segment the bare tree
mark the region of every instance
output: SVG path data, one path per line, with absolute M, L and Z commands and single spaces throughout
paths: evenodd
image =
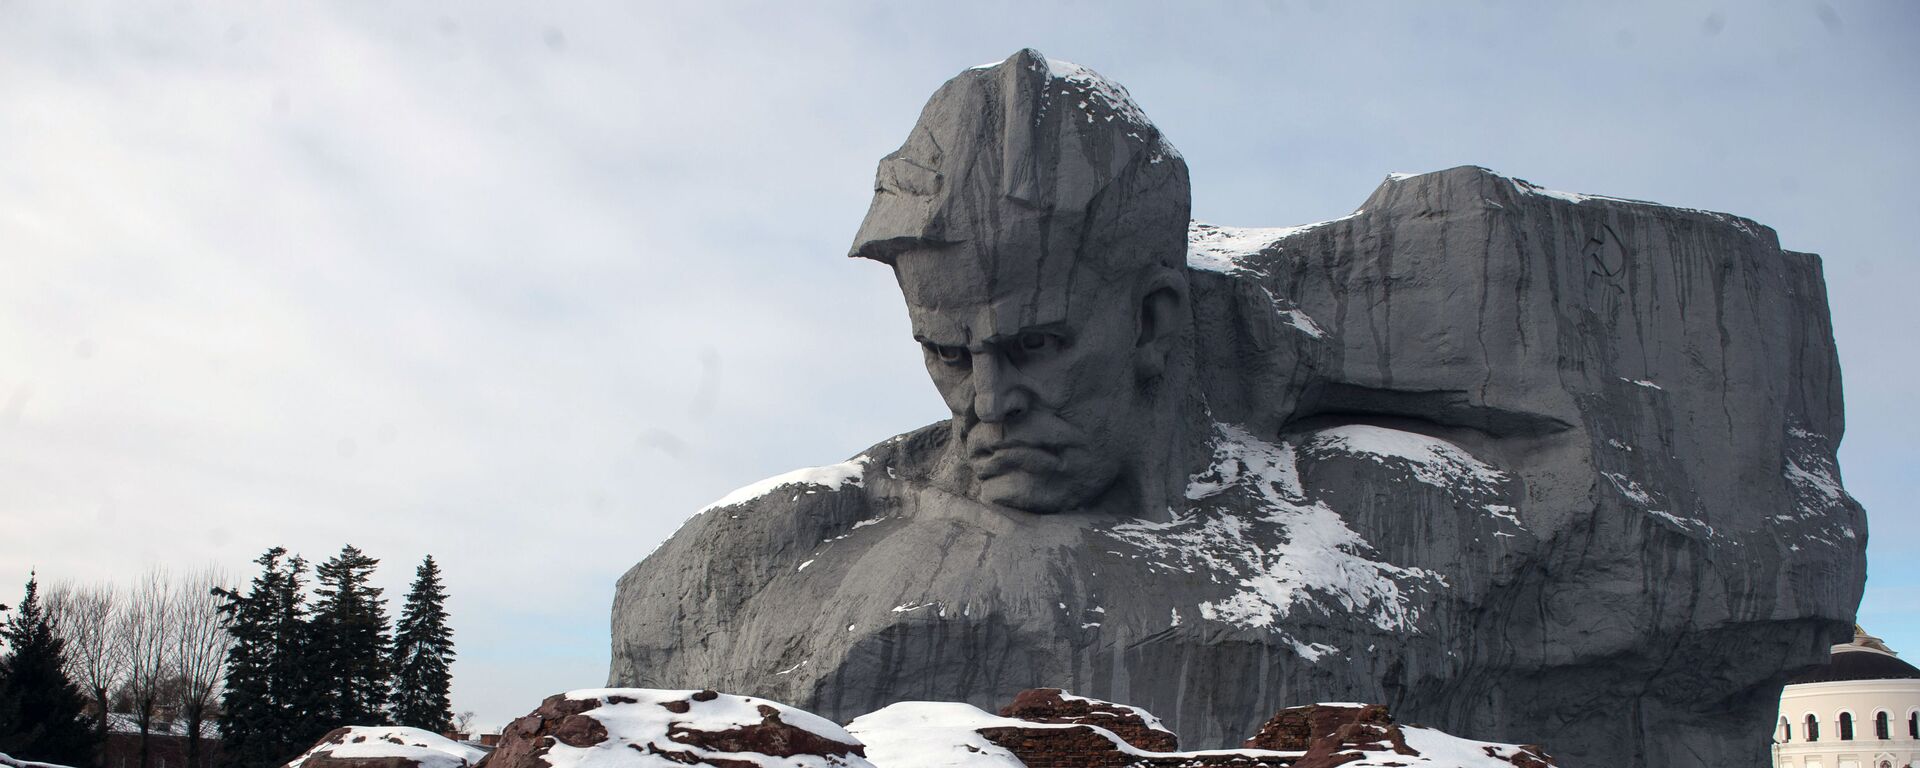
M 211 565 L 183 578 L 173 589 L 171 611 L 175 628 L 173 640 L 173 665 L 181 684 L 179 708 L 187 730 L 186 768 L 198 768 L 202 746 L 201 731 L 218 700 L 224 679 L 226 657 L 232 641 L 219 610 L 213 589 L 225 586 L 226 574 Z
M 156 713 L 166 694 L 169 682 L 177 674 L 175 654 L 178 623 L 175 616 L 176 601 L 172 599 L 172 579 L 163 570 L 155 569 L 147 572 L 130 593 L 120 632 L 129 659 L 125 690 L 140 732 L 139 768 L 150 768 L 150 736 Z
M 110 583 L 85 586 L 62 582 L 49 590 L 47 604 L 56 632 L 65 642 L 67 675 L 83 688 L 93 703 L 98 743 L 104 746 L 108 727 L 109 697 L 125 678 L 128 664 L 127 647 L 116 633 L 124 625 L 120 615 L 125 607 L 119 591 Z M 104 766 L 104 751 L 97 756 Z

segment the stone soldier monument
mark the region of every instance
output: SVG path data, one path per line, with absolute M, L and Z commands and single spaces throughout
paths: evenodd
M 1762 761 L 1780 684 L 1847 634 L 1864 582 L 1865 515 L 1841 487 L 1834 454 L 1843 428 L 1840 382 L 1818 257 L 1781 250 L 1771 229 L 1736 216 L 1547 190 L 1475 167 L 1389 178 L 1350 217 L 1305 227 L 1251 230 L 1190 223 L 1186 164 L 1121 87 L 1088 70 L 1028 52 L 959 75 L 936 91 L 903 146 L 880 162 L 873 202 L 851 255 L 892 268 L 906 300 L 912 338 L 953 418 L 884 440 L 847 462 L 773 477 L 713 503 L 621 579 L 613 609 L 612 684 L 717 689 L 785 701 L 841 720 L 900 700 L 960 700 L 988 707 L 1026 688 L 1051 686 L 1146 707 L 1197 747 L 1235 744 L 1280 706 L 1330 700 L 1381 702 L 1405 719 L 1479 739 L 1546 743 L 1571 766 L 1736 766 Z

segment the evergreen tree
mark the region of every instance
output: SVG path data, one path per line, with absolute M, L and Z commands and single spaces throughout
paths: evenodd
M 316 716 L 331 727 L 347 725 L 386 725 L 386 705 L 392 682 L 390 659 L 392 640 L 381 589 L 367 585 L 379 561 L 350 545 L 315 569 L 317 598 L 312 617 L 314 648 L 313 670 L 318 673 L 319 709 Z
M 30 576 L 20 608 L 0 630 L 10 649 L 0 661 L 0 751 L 23 759 L 77 765 L 91 757 L 96 740 L 90 720 L 84 713 L 86 699 L 79 688 L 65 675 L 64 642 L 56 635 L 51 621 L 39 603 L 37 579 Z
M 6 695 L 0 695 L 0 734 L 10 733 L 18 714 L 16 705 Z M 4 653 L 0 653 L 0 692 L 7 690 L 9 677 L 7 673 L 7 666 Z M 4 614 L 10 610 L 8 606 L 0 603 L 0 614 Z M 0 636 L 0 641 L 4 641 L 4 636 Z M 4 628 L 4 624 L 0 624 L 0 628 Z M 4 642 L 0 642 L 0 646 L 4 646 Z
M 451 664 L 455 656 L 452 635 L 444 605 L 446 597 L 437 565 L 429 554 L 418 567 L 396 627 L 392 663 L 394 678 L 391 708 L 393 722 L 438 733 L 449 731 L 453 724 L 450 700 Z
M 245 768 L 264 768 L 280 765 L 309 746 L 331 727 L 314 720 L 315 702 L 311 636 L 303 588 L 307 562 L 297 556 L 287 559 L 287 550 L 276 546 L 254 561 L 263 567 L 245 594 L 229 589 L 214 590 L 233 641 L 227 656 L 227 676 L 219 716 L 223 754 L 231 764 Z

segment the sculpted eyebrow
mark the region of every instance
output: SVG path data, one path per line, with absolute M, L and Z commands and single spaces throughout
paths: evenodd
M 1039 333 L 1052 335 L 1065 338 L 1070 337 L 1069 328 L 1063 320 L 1024 327 L 1011 331 L 995 334 L 984 339 L 984 343 L 997 344 L 1018 339 L 1021 335 L 1031 333 Z

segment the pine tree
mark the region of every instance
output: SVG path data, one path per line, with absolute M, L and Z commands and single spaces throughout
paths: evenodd
M 65 675 L 64 641 L 57 637 L 51 621 L 39 603 L 37 578 L 30 576 L 20 608 L 0 630 L 11 650 L 0 661 L 0 751 L 23 759 L 77 765 L 91 757 L 96 740 L 91 721 L 84 713 L 86 699 L 79 688 Z
M 416 570 L 416 577 L 409 590 L 402 613 L 396 625 L 392 664 L 394 680 L 391 708 L 393 722 L 438 733 L 449 731 L 453 724 L 450 700 L 451 666 L 455 652 L 444 604 L 446 597 L 437 564 L 429 554 Z
M 275 547 L 254 561 L 263 567 L 244 594 L 228 589 L 215 590 L 228 631 L 234 640 L 227 657 L 226 683 L 219 717 L 223 754 L 231 764 L 245 768 L 263 768 L 280 765 L 318 739 L 330 726 L 314 721 L 315 702 L 311 636 L 303 588 L 307 562 L 297 556 L 288 559 L 284 548 Z
M 312 619 L 315 653 L 313 670 L 318 673 L 319 721 L 334 727 L 346 725 L 386 725 L 386 705 L 393 678 L 389 665 L 392 640 L 381 589 L 367 585 L 379 561 L 350 545 L 315 569 L 317 598 Z
M 18 706 L 7 696 L 3 692 L 9 688 L 9 677 L 4 654 L 0 654 L 0 735 L 11 733 L 13 726 L 18 717 Z M 9 606 L 0 603 L 0 614 L 4 614 L 10 610 Z M 5 641 L 4 636 L 0 636 L 0 641 Z

